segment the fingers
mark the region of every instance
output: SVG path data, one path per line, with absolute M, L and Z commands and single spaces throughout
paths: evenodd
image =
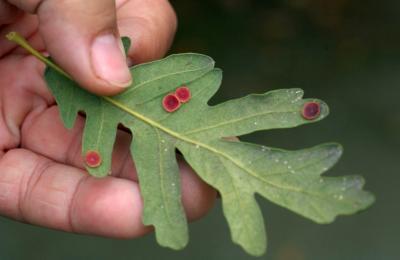
M 28 114 L 32 115 L 39 114 L 47 108 L 54 100 L 48 91 L 42 78 L 42 73 L 44 66 L 36 58 L 29 56 L 16 55 L 4 57 L 0 61 L 0 106 L 1 110 L 0 119 L 0 150 L 3 151 L 15 148 L 19 146 L 21 137 L 20 128 Z
M 177 25 L 177 21 L 175 13 L 168 1 L 164 0 L 140 1 L 142 0 L 133 0 L 129 1 L 122 1 L 119 5 L 117 0 L 118 25 L 121 35 L 130 37 L 132 41 L 132 46 L 129 51 L 129 57 L 133 64 L 136 64 L 149 61 L 163 57 L 168 50 L 174 37 Z
M 96 179 L 88 177 L 82 170 L 54 163 L 44 157 L 38 156 L 26 150 L 12 150 L 6 154 L 0 162 L 2 173 L 0 177 L 0 214 L 29 223 L 72 232 L 97 234 L 107 236 L 124 237 L 141 235 L 149 231 L 141 224 L 140 217 L 142 206 L 137 184 L 126 180 L 110 178 L 104 179 Z
M 149 227 L 144 227 L 141 222 L 142 206 L 138 184 L 130 181 L 112 177 L 97 179 L 87 176 L 84 171 L 68 166 L 55 163 L 43 157 L 21 148 L 7 152 L 0 162 L 0 168 L 2 172 L 0 176 L 0 214 L 22 221 L 66 231 L 122 238 L 127 238 L 140 236 L 150 231 Z M 212 204 L 213 200 L 204 201 L 204 197 L 210 197 L 203 185 L 194 178 L 188 177 L 182 179 L 183 191 L 183 203 L 189 218 L 193 219 L 205 214 Z M 196 200 L 196 204 L 191 203 Z
M 60 119 L 57 106 L 53 106 L 39 115 L 28 116 L 22 128 L 22 146 L 59 162 L 74 166 L 83 170 L 85 166 L 81 153 L 81 145 L 82 131 L 84 124 L 84 119 L 79 116 L 73 129 L 69 130 L 65 129 Z M 187 214 L 190 219 L 196 219 L 204 215 L 213 204 L 216 197 L 216 191 L 201 180 L 187 164 L 181 158 L 178 162 L 181 171 L 183 202 L 187 210 Z M 123 131 L 118 131 L 113 153 L 112 164 L 112 176 L 137 181 L 137 174 L 130 153 L 131 135 Z M 192 200 L 194 196 L 196 199 Z
M 11 51 L 16 48 L 15 43 L 11 42 L 4 37 L 6 34 L 12 31 L 15 31 L 22 35 L 24 38 L 28 38 L 36 32 L 37 32 L 38 20 L 35 15 L 29 15 L 25 14 L 20 17 L 11 24 L 0 27 L 0 58 Z M 34 45 L 33 46 L 40 51 L 43 50 Z
M 22 138 L 21 143 L 23 147 L 52 159 L 58 162 L 74 166 L 84 170 L 85 166 L 82 156 L 81 142 L 84 123 L 84 119 L 79 116 L 73 129 L 67 131 L 61 122 L 57 106 L 53 106 L 42 113 L 27 117 L 22 128 Z M 193 170 L 186 164 L 182 158 L 178 158 L 178 163 L 181 171 L 183 200 L 187 208 L 187 213 L 190 218 L 194 219 L 201 216 L 207 212 L 203 208 L 208 208 L 212 206 L 216 196 L 215 190 L 201 180 Z M 134 181 L 138 180 L 130 152 L 131 135 L 119 129 L 114 147 L 112 162 L 112 176 L 128 179 Z M 196 197 L 196 204 L 191 200 L 191 196 Z M 197 190 L 191 187 L 199 187 Z M 198 191 L 201 193 L 196 195 Z M 198 206 L 199 204 L 204 206 Z
M 37 153 L 41 154 L 58 162 L 74 166 L 84 170 L 85 166 L 81 153 L 81 146 L 82 132 L 84 124 L 84 119 L 79 116 L 73 129 L 69 130 L 65 129 L 60 119 L 57 106 L 53 106 L 39 115 L 28 116 L 22 128 L 22 146 Z M 216 197 L 216 191 L 201 180 L 193 170 L 186 164 L 182 158 L 178 158 L 178 162 L 181 172 L 183 201 L 187 210 L 187 214 L 190 219 L 196 219 L 204 215 L 213 204 Z M 113 153 L 112 164 L 112 176 L 128 179 L 134 181 L 138 180 L 130 152 L 131 135 L 123 131 L 118 131 Z M 193 196 L 197 200 L 192 200 Z M 199 187 L 194 190 L 193 187 Z
M 133 0 L 117 1 L 117 7 L 114 0 L 92 0 L 84 1 L 74 0 L 68 1 L 46 0 L 23 1 L 15 0 L 9 0 L 9 2 L 28 12 L 37 13 L 40 23 L 39 29 L 47 50 L 56 62 L 72 76 L 80 85 L 97 94 L 108 95 L 116 94 L 131 84 L 131 75 L 126 65 L 126 58 L 123 53 L 121 43 L 119 39 L 120 35 L 129 36 L 132 40 L 132 47 L 129 52 L 129 63 L 135 64 L 160 58 L 166 53 L 172 41 L 176 28 L 176 16 L 171 6 L 167 0 L 155 0 L 147 1 Z M 121 33 L 117 32 L 119 27 Z
M 45 43 L 47 51 L 51 54 L 52 58 L 76 80 L 84 87 L 95 93 L 107 95 L 116 94 L 131 84 L 132 79 L 128 68 L 126 64 L 126 58 L 124 54 L 117 27 L 116 18 L 116 9 L 114 0 L 92 0 L 82 1 L 78 0 L 62 1 L 53 0 L 29 1 L 10 0 L 10 2 L 28 12 L 32 12 L 37 14 L 40 22 L 39 29 Z
M 0 0 L 0 25 L 2 25 L 11 23 L 17 19 L 20 14 L 21 16 L 21 11 L 16 7 L 3 0 Z

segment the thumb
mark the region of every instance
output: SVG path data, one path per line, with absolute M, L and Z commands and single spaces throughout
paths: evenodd
M 10 0 L 13 4 L 26 11 L 36 13 L 39 18 L 39 29 L 47 50 L 55 61 L 83 87 L 95 93 L 105 95 L 111 95 L 116 94 L 131 84 L 132 80 L 131 75 L 126 63 L 126 59 L 119 36 L 116 19 L 116 9 L 114 0 L 71 0 L 67 1 L 51 0 L 22 1 L 16 0 Z

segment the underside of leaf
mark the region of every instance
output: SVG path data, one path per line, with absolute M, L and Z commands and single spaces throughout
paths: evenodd
M 296 151 L 289 151 L 237 141 L 227 141 L 223 137 L 238 136 L 262 130 L 294 127 L 318 121 L 326 117 L 330 111 L 323 101 L 316 99 L 304 99 L 302 89 L 285 89 L 250 95 L 213 106 L 208 105 L 209 100 L 219 88 L 222 78 L 222 71 L 214 68 L 214 62 L 210 57 L 199 54 L 190 53 L 173 55 L 161 60 L 132 67 L 134 81 L 131 87 L 121 94 L 111 97 L 100 97 L 87 92 L 51 66 L 47 68 L 45 75 L 49 87 L 59 106 L 60 113 L 66 127 L 72 128 L 79 111 L 86 113 L 86 121 L 83 139 L 83 155 L 93 150 L 102 158 L 100 166 L 87 168 L 89 173 L 98 177 L 106 176 L 111 168 L 111 157 L 118 124 L 122 124 L 133 133 L 131 152 L 137 169 L 142 197 L 144 202 L 143 223 L 155 227 L 157 241 L 162 245 L 176 249 L 184 248 L 188 241 L 188 227 L 181 200 L 180 176 L 175 154 L 176 148 L 182 153 L 185 159 L 203 180 L 218 190 L 221 195 L 224 214 L 229 224 L 233 241 L 243 247 L 251 255 L 261 255 L 266 251 L 266 238 L 263 217 L 255 199 L 256 194 L 318 223 L 330 223 L 339 215 L 348 215 L 366 208 L 374 202 L 373 194 L 362 190 L 364 180 L 357 176 L 335 177 L 321 177 L 323 173 L 334 165 L 342 154 L 342 146 L 332 143 Z M 181 86 L 187 87 L 191 94 L 190 102 L 182 104 L 180 108 L 171 114 L 163 108 L 163 98 Z M 305 104 L 313 104 L 312 117 L 305 117 L 303 111 Z

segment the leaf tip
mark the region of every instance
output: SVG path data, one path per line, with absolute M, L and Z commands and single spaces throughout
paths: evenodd
M 344 150 L 343 146 L 339 143 L 333 142 L 325 144 L 325 145 L 328 150 L 329 155 L 332 157 L 336 158 L 338 161 L 343 154 Z
M 360 209 L 363 210 L 364 210 L 368 208 L 373 205 L 376 201 L 376 197 L 373 193 L 368 191 L 364 191 L 365 193 L 366 198 L 365 200 L 364 207 Z
M 267 249 L 267 244 L 265 243 L 259 243 L 258 242 L 259 246 L 251 245 L 252 246 L 245 245 L 241 243 L 238 241 L 233 240 L 234 243 L 238 245 L 247 253 L 255 257 L 260 257 L 264 255 L 266 253 Z
M 354 212 L 357 212 L 365 210 L 371 206 L 375 203 L 376 199 L 375 195 L 372 192 L 364 190 L 363 189 L 365 185 L 365 180 L 362 176 L 358 175 L 355 175 L 353 179 L 354 183 L 354 187 L 357 192 L 359 193 L 357 197 L 357 201 L 356 199 L 353 204 L 354 210 Z
M 313 148 L 310 149 L 313 149 L 312 155 L 313 154 L 317 157 L 321 157 L 321 164 L 318 173 L 320 175 L 331 169 L 339 160 L 341 157 L 343 153 L 343 148 L 341 144 L 332 142 L 333 143 L 327 143 L 319 145 Z
M 128 56 L 128 52 L 130 48 L 131 44 L 131 39 L 129 37 L 125 36 L 121 37 L 122 44 L 124 49 L 125 54 Z
M 168 237 L 162 234 L 159 234 L 162 232 L 157 232 L 157 228 L 155 233 L 157 242 L 161 246 L 175 250 L 180 250 L 184 249 L 187 245 L 189 241 L 189 238 L 187 233 L 183 235 L 182 234 L 179 236 L 172 236 Z
M 13 41 L 17 35 L 17 33 L 13 31 L 8 33 L 4 36 L 10 41 Z

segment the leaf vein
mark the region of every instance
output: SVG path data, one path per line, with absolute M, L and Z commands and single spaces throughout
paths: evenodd
M 183 134 L 188 135 L 190 135 L 209 130 L 215 128 L 221 127 L 226 125 L 231 124 L 250 119 L 256 117 L 263 116 L 271 114 L 275 114 L 292 113 L 297 113 L 297 110 L 291 110 L 289 111 L 270 111 L 262 113 L 259 113 L 244 117 L 238 118 L 232 120 L 224 121 L 224 122 L 205 127 L 193 130 L 188 131 L 183 133 Z

